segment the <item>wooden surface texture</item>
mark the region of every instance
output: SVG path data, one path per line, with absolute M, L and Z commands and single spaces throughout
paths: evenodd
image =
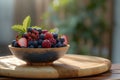
M 109 70 L 111 65 L 110 61 L 107 59 L 102 58 L 98 57 L 89 56 L 77 55 L 65 55 L 64 57 L 56 61 L 51 65 L 47 66 L 27 66 L 26 63 L 18 59 L 13 56 L 8 56 L 0 57 L 0 75 L 2 76 L 6 76 L 20 78 L 68 78 L 81 77 L 94 75 L 99 74 L 105 72 Z

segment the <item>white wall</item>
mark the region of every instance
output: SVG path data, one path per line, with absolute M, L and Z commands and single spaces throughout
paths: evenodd
M 120 0 L 115 0 L 115 4 L 114 5 L 115 9 L 114 10 L 114 14 L 115 26 L 112 28 L 114 28 L 113 37 L 113 53 L 112 51 L 113 57 L 112 55 L 113 59 L 113 63 L 120 63 Z
M 14 0 L 0 0 L 0 45 L 1 43 L 5 44 L 6 43 L 7 44 L 10 40 L 11 42 L 12 37 L 12 33 L 13 31 L 11 29 L 11 25 L 13 25 L 13 17 L 14 13 L 13 15 L 14 11 L 13 12 L 14 8 Z

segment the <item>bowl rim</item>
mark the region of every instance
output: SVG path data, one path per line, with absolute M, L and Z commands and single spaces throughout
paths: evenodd
M 12 47 L 12 45 L 11 44 L 7 46 L 10 48 L 14 48 L 19 49 L 60 49 L 65 48 L 69 48 L 70 46 L 68 43 L 67 46 L 63 47 L 53 48 L 24 48 L 16 47 Z

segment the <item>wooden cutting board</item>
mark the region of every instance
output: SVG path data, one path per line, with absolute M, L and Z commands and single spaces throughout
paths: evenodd
M 6 56 L 0 57 L 0 75 L 3 76 L 7 76 L 21 78 L 67 78 L 78 77 L 89 76 L 99 74 L 105 72 L 109 70 L 111 66 L 111 62 L 107 59 L 102 58 L 98 57 L 90 56 L 76 55 L 72 55 L 68 54 L 66 55 L 62 58 L 61 58 L 53 63 L 52 65 L 48 66 L 27 66 L 26 63 L 18 59 L 13 56 Z

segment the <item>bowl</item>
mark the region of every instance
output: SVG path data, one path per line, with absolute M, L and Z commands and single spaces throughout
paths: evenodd
M 18 58 L 26 62 L 27 64 L 32 65 L 48 65 L 54 63 L 52 62 L 60 58 L 66 53 L 67 53 L 68 49 L 69 49 L 69 45 L 65 46 L 66 47 L 54 48 L 21 48 L 13 47 L 10 45 L 8 45 L 9 48 L 12 54 Z

